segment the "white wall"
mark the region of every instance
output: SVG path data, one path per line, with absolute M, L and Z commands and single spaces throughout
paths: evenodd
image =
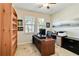
M 30 11 L 16 7 L 14 7 L 17 13 L 18 17 L 18 19 L 23 19 L 23 24 L 24 24 L 25 17 L 28 16 L 34 16 L 36 21 L 35 32 L 36 34 L 37 32 L 37 26 L 36 28 L 37 24 L 37 19 L 38 17 L 42 17 L 45 18 L 46 22 L 50 22 L 50 16 L 48 15 L 35 12 Z M 23 31 L 18 31 L 18 44 L 25 43 L 23 42 L 31 43 L 32 41 L 32 35 L 35 33 L 28 33 L 28 34 Z M 49 30 L 50 30 L 50 28 L 46 29 Z M 23 25 L 23 26 L 24 26 L 25 25 Z
M 58 13 L 53 14 L 52 17 L 52 23 L 56 23 L 56 22 L 60 23 L 61 21 L 65 22 L 63 21 L 69 21 L 69 22 L 73 20 L 77 21 L 74 19 L 78 18 L 77 20 L 79 20 L 79 8 L 79 4 L 74 4 L 72 5 Z M 52 28 L 52 32 L 54 30 L 59 31 L 63 31 L 61 30 L 66 31 L 67 31 L 68 36 L 73 37 L 79 38 L 79 27 L 59 27 L 61 28 L 57 27 L 59 28 Z

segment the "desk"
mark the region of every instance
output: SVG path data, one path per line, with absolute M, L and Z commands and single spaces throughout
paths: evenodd
M 54 39 L 50 38 L 46 38 L 48 37 L 41 39 L 35 35 L 31 36 L 33 37 L 33 45 L 34 43 L 40 52 L 42 56 L 47 56 L 55 53 L 55 43 Z

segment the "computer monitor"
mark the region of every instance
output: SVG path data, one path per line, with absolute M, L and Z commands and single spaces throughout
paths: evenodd
M 42 35 L 46 35 L 46 29 L 39 29 L 39 34 Z
M 47 31 L 47 37 L 51 37 L 53 33 L 52 31 Z

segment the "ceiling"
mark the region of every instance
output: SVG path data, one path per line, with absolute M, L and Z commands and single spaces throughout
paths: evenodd
M 13 6 L 24 9 L 36 12 L 38 12 L 46 14 L 52 14 L 60 11 L 66 8 L 72 4 L 66 3 L 60 3 L 52 4 L 50 7 L 50 9 L 44 8 L 46 7 L 42 8 L 40 8 L 38 7 L 42 4 L 40 3 L 36 4 L 38 3 L 13 3 Z

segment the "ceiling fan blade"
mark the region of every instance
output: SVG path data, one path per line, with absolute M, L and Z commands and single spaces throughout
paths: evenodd
M 55 3 L 47 3 L 50 4 L 57 4 Z
M 38 8 L 44 7 L 43 6 L 43 5 L 39 5 Z

